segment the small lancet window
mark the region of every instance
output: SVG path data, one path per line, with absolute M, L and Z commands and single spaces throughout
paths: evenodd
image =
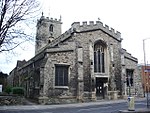
M 53 27 L 52 23 L 49 27 L 49 31 L 52 32 L 53 32 Z

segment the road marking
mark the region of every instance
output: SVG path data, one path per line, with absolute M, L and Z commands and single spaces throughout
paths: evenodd
M 109 107 L 103 107 L 91 108 L 83 109 L 79 109 L 78 112 L 83 111 L 89 111 L 101 109 L 105 109 L 112 108 L 112 106 L 107 106 Z
M 54 113 L 52 112 L 41 112 L 44 113 Z
M 141 105 L 139 104 L 143 105 L 146 105 L 146 103 L 134 103 L 137 105 Z

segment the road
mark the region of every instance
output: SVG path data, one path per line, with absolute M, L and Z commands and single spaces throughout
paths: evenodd
M 46 105 L 38 106 L 36 105 L 30 106 L 30 108 L 25 107 L 21 108 L 17 107 L 19 108 L 11 109 L 6 109 L 0 110 L 0 113 L 116 113 L 120 110 L 126 110 L 128 109 L 128 105 L 126 101 L 119 101 L 121 102 L 113 101 L 115 102 L 109 101 L 111 102 L 101 102 L 89 103 L 85 104 L 87 103 L 82 104 L 82 103 L 67 105 L 68 104 L 62 105 Z M 143 100 L 144 99 L 136 101 L 135 102 L 135 109 L 141 109 L 146 108 L 146 101 L 145 99 Z

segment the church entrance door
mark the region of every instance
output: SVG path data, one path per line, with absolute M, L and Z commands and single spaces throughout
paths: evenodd
M 106 87 L 104 87 L 104 83 L 106 83 L 106 80 L 103 78 L 96 78 L 96 93 L 97 99 L 105 99 L 106 89 Z

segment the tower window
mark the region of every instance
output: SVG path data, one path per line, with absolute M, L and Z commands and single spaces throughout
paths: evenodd
M 53 27 L 52 23 L 49 27 L 49 31 L 52 32 L 53 32 Z

